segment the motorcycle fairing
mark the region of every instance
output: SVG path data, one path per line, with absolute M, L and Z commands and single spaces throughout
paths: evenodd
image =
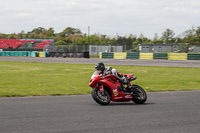
M 133 99 L 133 96 L 131 95 L 125 95 L 123 91 L 119 91 L 118 87 L 122 85 L 120 83 L 117 79 L 117 81 L 111 80 L 115 78 L 116 79 L 113 75 L 109 75 L 110 78 L 107 78 L 107 76 L 105 80 L 105 78 L 99 81 L 101 83 L 106 86 L 110 89 L 112 95 L 111 100 L 114 101 L 129 101 Z
M 132 80 L 130 79 L 132 78 L 134 74 L 124 74 L 124 76 L 126 76 L 128 80 Z
M 107 75 L 106 76 L 102 78 L 101 76 L 97 74 L 98 75 L 94 75 L 89 84 L 90 87 L 94 88 L 97 84 L 97 83 L 101 83 L 105 86 L 106 86 L 110 89 L 111 93 L 111 100 L 114 101 L 129 101 L 133 99 L 133 96 L 131 95 L 125 95 L 123 91 L 119 91 L 118 87 L 121 86 L 120 82 L 112 75 L 111 74 Z M 99 88 L 102 93 L 102 88 L 100 86 L 96 86 L 99 87 Z M 127 75 L 128 77 L 132 76 L 132 73 L 131 75 Z

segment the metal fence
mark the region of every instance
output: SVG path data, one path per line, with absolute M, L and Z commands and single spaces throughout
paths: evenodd
M 121 45 L 72 45 L 56 46 L 55 44 L 51 44 L 43 47 L 43 51 L 54 52 L 66 52 L 68 53 L 72 52 L 76 53 L 80 52 L 89 51 L 90 55 L 99 55 L 99 52 L 123 52 L 130 51 L 131 48 L 132 50 L 132 45 L 123 45 L 125 46 Z
M 80 52 L 89 51 L 89 45 L 69 45 L 61 46 L 57 46 L 53 44 L 52 45 L 48 45 L 43 47 L 43 51 L 54 52 Z
M 123 52 L 123 46 L 118 46 L 114 45 L 116 46 L 110 45 L 90 45 L 89 48 L 90 55 L 99 55 L 100 52 Z

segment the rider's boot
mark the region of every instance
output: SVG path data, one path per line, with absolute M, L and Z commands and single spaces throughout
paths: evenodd
M 126 89 L 124 86 L 124 91 L 127 92 L 132 92 L 132 88 L 130 83 L 125 84 L 127 85 Z
M 121 86 L 118 86 L 118 90 L 120 91 L 124 91 L 124 89 L 123 85 L 119 85 Z
M 130 84 L 128 80 L 126 78 L 125 76 L 121 83 L 121 85 L 123 88 L 124 92 L 128 92 L 132 89 L 130 89 Z M 125 89 L 124 85 L 128 85 L 127 86 Z
M 119 91 L 120 91 L 128 92 L 130 90 L 128 86 L 126 87 L 124 87 L 124 84 L 122 84 L 118 87 Z

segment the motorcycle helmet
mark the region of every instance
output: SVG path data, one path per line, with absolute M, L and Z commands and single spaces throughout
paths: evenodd
M 95 69 L 98 71 L 104 71 L 105 70 L 105 66 L 103 62 L 99 62 L 95 65 Z

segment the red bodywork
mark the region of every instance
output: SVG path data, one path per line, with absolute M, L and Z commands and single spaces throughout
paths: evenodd
M 93 88 L 95 87 L 99 87 L 99 88 L 102 93 L 102 87 L 104 86 L 98 86 L 99 83 L 105 86 L 110 89 L 111 95 L 111 101 L 129 101 L 133 99 L 133 96 L 131 95 L 125 95 L 123 91 L 119 91 L 118 88 L 121 85 L 119 81 L 112 75 L 107 75 L 104 77 L 102 77 L 98 74 L 90 81 L 89 86 Z M 133 74 L 126 74 L 128 80 L 132 78 Z
M 131 77 L 132 78 L 134 74 L 125 74 L 125 75 L 129 81 L 130 79 L 131 81 Z

